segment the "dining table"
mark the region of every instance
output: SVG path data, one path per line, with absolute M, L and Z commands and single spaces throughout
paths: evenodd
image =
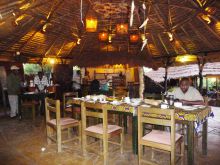
M 191 109 L 184 109 L 180 107 L 176 107 L 172 106 L 169 108 L 174 108 L 175 110 L 175 118 L 177 123 L 181 123 L 187 125 L 187 157 L 188 165 L 193 165 L 194 163 L 194 137 L 196 129 L 196 126 L 202 124 L 202 151 L 203 155 L 207 155 L 207 134 L 208 118 L 212 113 L 211 108 L 207 106 L 200 106 L 194 107 Z M 138 121 L 137 116 L 138 106 L 143 106 L 147 104 L 143 102 L 138 105 L 130 104 L 122 102 L 121 104 L 111 104 L 111 102 L 104 102 L 106 103 L 100 102 L 104 104 L 105 104 L 109 112 L 120 113 L 124 113 L 132 116 L 132 149 L 134 154 L 138 154 Z M 71 100 L 69 100 L 69 104 L 71 104 L 74 106 L 81 106 L 82 101 L 83 102 L 89 101 L 83 98 L 74 98 Z M 155 106 L 155 105 L 146 105 L 148 106 L 153 106 L 156 108 L 161 109 L 159 105 Z M 146 116 L 150 116 L 154 115 L 155 118 L 155 114 L 145 114 Z M 99 103 L 101 103 L 95 100 L 94 104 Z M 160 118 L 162 117 L 160 116 L 156 116 Z M 162 118 L 166 117 L 167 116 L 163 116 Z
M 40 110 L 41 108 L 41 114 L 45 113 L 44 112 L 44 101 L 46 97 L 53 97 L 55 93 L 53 92 L 41 92 L 36 91 L 32 92 L 24 92 L 20 94 L 18 98 L 19 98 L 19 116 L 20 120 L 22 118 L 22 114 L 21 107 L 22 101 L 41 101 L 41 105 Z

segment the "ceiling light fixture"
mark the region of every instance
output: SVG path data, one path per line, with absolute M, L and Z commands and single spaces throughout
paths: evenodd
M 77 45 L 80 45 L 81 41 L 81 38 L 78 38 L 77 41 Z
M 169 39 L 169 40 L 171 43 L 174 39 L 172 32 L 167 32 Z

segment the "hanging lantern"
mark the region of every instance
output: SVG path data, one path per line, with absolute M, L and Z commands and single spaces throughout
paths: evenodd
M 139 35 L 137 34 L 131 34 L 130 37 L 130 41 L 131 43 L 135 43 L 138 42 L 139 38 Z
M 96 17 L 90 15 L 86 17 L 86 31 L 89 32 L 95 32 L 97 29 L 97 24 L 98 22 Z
M 186 54 L 184 55 L 178 55 L 175 59 L 176 62 L 184 63 L 187 62 L 193 62 L 197 61 L 197 56 L 196 55 Z
M 116 26 L 116 30 L 118 34 L 127 34 L 128 32 L 128 24 L 122 23 L 121 24 L 117 24 Z
M 100 41 L 107 41 L 108 39 L 108 33 L 106 32 L 102 32 L 98 34 L 100 35 L 98 36 Z

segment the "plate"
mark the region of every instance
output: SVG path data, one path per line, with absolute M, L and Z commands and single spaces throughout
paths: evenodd
M 104 104 L 109 102 L 107 101 L 99 101 L 99 102 Z
M 118 105 L 122 104 L 122 103 L 118 101 L 114 101 L 110 103 L 113 105 Z
M 194 110 L 199 109 L 197 107 L 189 106 L 184 106 L 180 107 L 181 109 L 186 110 Z
M 140 106 L 144 107 L 148 107 L 148 108 L 152 106 L 144 104 Z
M 193 105 L 193 107 L 200 108 L 202 109 L 206 107 L 207 106 L 201 105 Z

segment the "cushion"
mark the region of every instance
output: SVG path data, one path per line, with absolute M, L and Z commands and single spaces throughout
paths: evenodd
M 94 125 L 86 128 L 85 130 L 91 132 L 98 133 L 99 134 L 103 134 L 103 124 L 97 124 L 99 125 Z M 122 129 L 122 127 L 115 125 L 108 125 L 108 133 L 111 133 L 118 130 Z
M 34 100 L 30 101 L 26 101 L 22 102 L 22 106 L 27 106 L 38 105 L 40 103 L 37 101 Z
M 147 134 L 143 137 L 141 138 L 144 140 L 145 140 L 158 143 L 169 145 L 171 145 L 170 132 L 157 130 L 152 130 L 151 132 Z M 177 141 L 183 136 L 181 135 L 177 133 L 176 133 L 175 137 L 175 141 Z
M 74 108 L 70 107 L 67 107 L 66 109 L 65 107 L 65 111 L 69 112 L 73 112 L 72 111 L 77 113 L 81 113 L 81 108 L 79 107 L 72 107 Z
M 77 122 L 79 121 L 68 117 L 65 118 L 61 118 L 60 120 L 61 126 L 63 126 L 76 123 Z M 53 119 L 48 122 L 54 125 L 56 125 L 56 119 Z

